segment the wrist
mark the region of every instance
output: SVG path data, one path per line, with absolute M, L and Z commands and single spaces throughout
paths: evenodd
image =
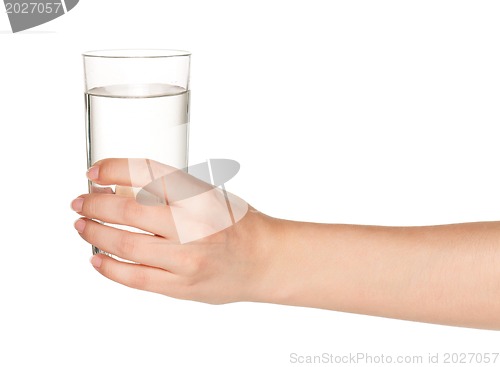
M 267 229 L 261 246 L 265 255 L 258 289 L 253 300 L 259 302 L 310 307 L 325 308 L 325 301 L 337 308 L 341 306 L 336 294 L 339 288 L 339 283 L 335 276 L 339 264 L 335 245 L 337 241 L 332 234 L 332 225 L 284 220 L 267 217 Z
M 276 249 L 280 242 L 280 229 L 282 220 L 268 216 L 261 212 L 249 206 L 249 210 L 245 216 L 234 228 L 232 242 L 237 243 L 243 248 L 246 254 L 245 258 L 247 261 L 239 267 L 240 289 L 241 290 L 238 301 L 253 302 L 273 303 L 271 296 L 274 292 L 272 285 L 273 274 L 276 270 Z
M 247 301 L 280 304 L 292 304 L 291 301 L 296 293 L 297 282 L 295 278 L 298 274 L 297 267 L 297 261 L 301 258 L 299 244 L 293 242 L 293 231 L 297 228 L 293 225 L 299 223 L 268 216 L 260 212 L 254 212 L 255 217 L 253 227 L 248 239 L 256 249 L 255 256 L 255 266 L 253 272 L 252 282 L 248 282 L 249 292 L 249 296 Z

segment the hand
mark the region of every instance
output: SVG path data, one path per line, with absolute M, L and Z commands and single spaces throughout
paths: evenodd
M 248 206 L 242 199 L 211 186 L 182 171 L 145 159 L 106 159 L 96 163 L 88 172 L 88 178 L 98 185 L 116 185 L 123 192 L 125 187 L 144 187 L 137 198 L 110 193 L 101 192 L 81 195 L 72 202 L 72 208 L 84 217 L 75 222 L 75 227 L 83 239 L 100 249 L 130 262 L 121 261 L 103 254 L 96 255 L 90 260 L 96 270 L 109 279 L 130 287 L 154 292 L 177 298 L 195 300 L 214 304 L 241 301 L 264 300 L 262 295 L 267 285 L 266 274 L 271 266 L 271 240 L 276 220 L 265 215 Z M 148 187 L 155 189 L 155 183 L 159 183 L 164 191 L 154 193 L 164 205 L 143 205 L 138 200 Z M 96 222 L 126 225 L 147 232 L 138 233 Z M 189 192 L 195 193 L 187 198 Z M 174 201 L 175 196 L 181 199 Z
M 102 254 L 94 256 L 91 262 L 101 274 L 124 285 L 180 298 L 216 304 L 240 301 L 255 301 L 302 306 L 461 326 L 500 329 L 499 246 L 500 222 L 468 223 L 449 225 L 413 227 L 387 227 L 295 222 L 271 218 L 253 209 L 238 197 L 221 191 L 181 171 L 146 160 L 108 159 L 99 162 L 89 170 L 88 177 L 96 184 L 118 186 L 117 192 L 130 192 L 132 186 L 142 188 L 136 198 L 106 191 L 82 195 L 72 202 L 72 208 L 84 216 L 74 224 L 83 239 L 104 251 L 132 262 L 124 262 Z M 136 233 L 99 223 L 95 220 L 138 228 L 148 233 Z

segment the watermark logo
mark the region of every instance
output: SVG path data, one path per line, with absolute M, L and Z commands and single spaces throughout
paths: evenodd
M 130 186 L 124 186 L 116 185 L 114 193 L 123 196 L 133 197 L 140 204 L 144 206 L 154 206 L 167 208 L 168 215 L 165 224 L 172 233 L 171 240 L 182 244 L 197 241 L 211 241 L 210 237 L 236 224 L 244 218 L 249 209 L 248 203 L 225 189 L 225 184 L 238 173 L 240 166 L 238 162 L 228 159 L 212 159 L 181 169 L 176 168 L 148 159 L 131 158 L 126 160 L 126 168 L 130 182 Z M 91 193 L 113 193 L 112 187 L 90 185 Z
M 43 0 L 39 1 L 21 0 L 4 0 L 5 9 L 8 16 L 12 31 L 14 33 L 26 30 L 48 22 L 61 16 L 73 9 L 78 4 L 79 0 Z
M 210 159 L 205 162 L 187 167 L 188 172 L 161 165 L 148 160 L 129 159 L 129 171 L 132 182 L 136 181 L 141 188 L 135 199 L 142 205 L 157 206 L 168 205 L 173 223 L 180 244 L 202 239 L 232 226 L 241 220 L 248 211 L 248 206 L 245 201 L 225 190 L 225 183 L 236 175 L 240 167 L 239 163 L 233 160 L 225 159 Z M 147 172 L 149 184 L 141 185 L 145 171 Z M 143 168 L 145 163 L 147 171 Z

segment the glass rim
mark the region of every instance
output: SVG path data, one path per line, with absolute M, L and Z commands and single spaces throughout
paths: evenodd
M 84 57 L 109 58 L 122 58 L 126 59 L 131 58 L 155 58 L 178 57 L 182 57 L 191 56 L 190 52 L 184 50 L 168 49 L 105 49 L 101 50 L 97 50 L 87 51 L 81 54 Z

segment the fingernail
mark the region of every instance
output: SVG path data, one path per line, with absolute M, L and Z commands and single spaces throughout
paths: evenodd
M 73 200 L 71 204 L 71 207 L 74 211 L 79 212 L 82 210 L 83 206 L 84 199 L 82 198 L 77 198 Z
M 95 268 L 99 268 L 101 266 L 102 262 L 102 258 L 95 255 L 90 258 L 90 262 Z
M 89 180 L 94 180 L 98 179 L 99 173 L 99 166 L 92 166 L 87 172 L 87 176 Z
M 75 229 L 80 233 L 83 233 L 84 230 L 86 225 L 86 221 L 82 219 L 78 219 L 74 224 Z

